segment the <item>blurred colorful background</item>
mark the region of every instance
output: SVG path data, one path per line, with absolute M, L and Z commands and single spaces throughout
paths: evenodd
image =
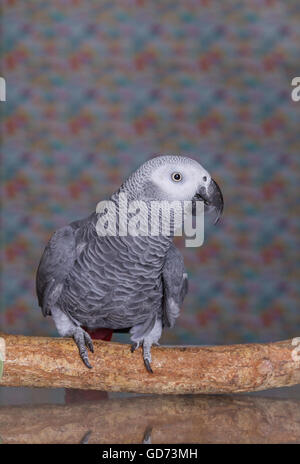
M 190 291 L 176 328 L 164 335 L 163 343 L 228 343 L 276 340 L 299 335 L 300 326 L 299 261 L 299 200 L 300 104 L 291 100 L 291 79 L 300 75 L 300 6 L 297 0 L 212 1 L 208 0 L 108 1 L 54 0 L 50 2 L 4 0 L 2 15 L 2 44 L 1 73 L 7 83 L 7 102 L 2 104 L 2 278 L 0 328 L 6 332 L 39 335 L 57 335 L 53 322 L 42 317 L 35 295 L 35 271 L 47 240 L 56 229 L 93 211 L 98 201 L 108 197 L 120 184 L 123 178 L 154 153 L 185 154 L 198 160 L 211 172 L 223 190 L 225 201 L 225 214 L 219 226 L 207 225 L 204 246 L 197 249 L 185 248 L 180 240 L 190 280 Z

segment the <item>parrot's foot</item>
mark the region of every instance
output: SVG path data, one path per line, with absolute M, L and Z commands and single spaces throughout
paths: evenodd
M 134 352 L 138 347 L 142 345 L 143 349 L 143 357 L 145 366 L 148 372 L 152 374 L 153 372 L 151 365 L 152 360 L 151 355 L 151 349 L 152 345 L 157 345 L 161 335 L 162 331 L 162 323 L 161 319 L 156 317 L 154 321 L 152 321 L 152 328 L 153 329 L 149 330 L 149 323 L 146 325 L 147 331 L 145 331 L 145 324 L 142 324 L 132 327 L 130 331 L 132 344 L 131 347 L 131 352 Z
M 73 338 L 78 348 L 80 356 L 82 360 L 86 366 L 87 367 L 91 369 L 92 367 L 89 362 L 87 347 L 92 353 L 94 352 L 93 343 L 91 338 L 89 334 L 80 327 L 76 327 L 73 334 Z
M 151 367 L 151 356 L 150 352 L 151 346 L 148 345 L 147 344 L 145 349 L 145 344 L 143 344 L 143 355 L 144 363 L 146 368 L 149 373 L 153 373 L 153 371 Z M 140 344 L 139 342 L 135 342 L 131 344 L 131 350 L 132 354 L 138 347 L 139 349 Z

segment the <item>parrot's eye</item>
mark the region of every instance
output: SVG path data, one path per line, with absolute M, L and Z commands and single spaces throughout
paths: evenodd
M 172 177 L 172 180 L 176 182 L 178 182 L 182 180 L 182 175 L 180 173 L 176 172 L 174 172 L 171 177 Z

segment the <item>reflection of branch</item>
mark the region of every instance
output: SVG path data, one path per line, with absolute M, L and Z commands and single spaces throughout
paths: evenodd
M 222 393 L 261 390 L 274 387 L 289 386 L 300 382 L 300 361 L 292 360 L 292 352 L 295 348 L 289 340 L 275 343 L 204 347 L 197 346 L 181 347 L 153 347 L 153 366 L 154 374 L 150 375 L 145 370 L 140 349 L 131 353 L 128 345 L 94 340 L 95 353 L 89 355 L 93 369 L 86 369 L 79 356 L 76 345 L 71 339 L 2 335 L 6 342 L 6 360 L 4 364 L 4 372 L 0 385 L 13 386 L 57 387 L 87 389 L 95 389 L 107 391 L 122 391 L 148 393 Z
M 120 443 L 141 443 L 145 437 L 145 431 L 151 431 L 151 440 L 152 444 L 161 443 L 290 443 L 300 442 L 300 401 L 292 400 L 271 399 L 249 396 L 224 397 L 220 396 L 195 396 L 178 396 L 138 397 L 108 400 L 95 403 L 88 403 L 65 405 L 12 406 L 0 408 L 0 433 L 4 443 L 79 443 L 90 430 L 88 443 Z

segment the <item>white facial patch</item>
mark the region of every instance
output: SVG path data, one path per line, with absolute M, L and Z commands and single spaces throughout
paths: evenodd
M 165 193 L 165 199 L 170 201 L 175 200 L 191 200 L 201 186 L 205 186 L 209 184 L 211 178 L 208 172 L 198 163 L 196 161 L 189 163 L 166 163 L 166 165 L 162 165 L 153 170 L 151 177 L 151 182 L 156 185 L 159 189 Z M 176 182 L 174 179 L 175 172 L 181 175 L 181 180 Z

